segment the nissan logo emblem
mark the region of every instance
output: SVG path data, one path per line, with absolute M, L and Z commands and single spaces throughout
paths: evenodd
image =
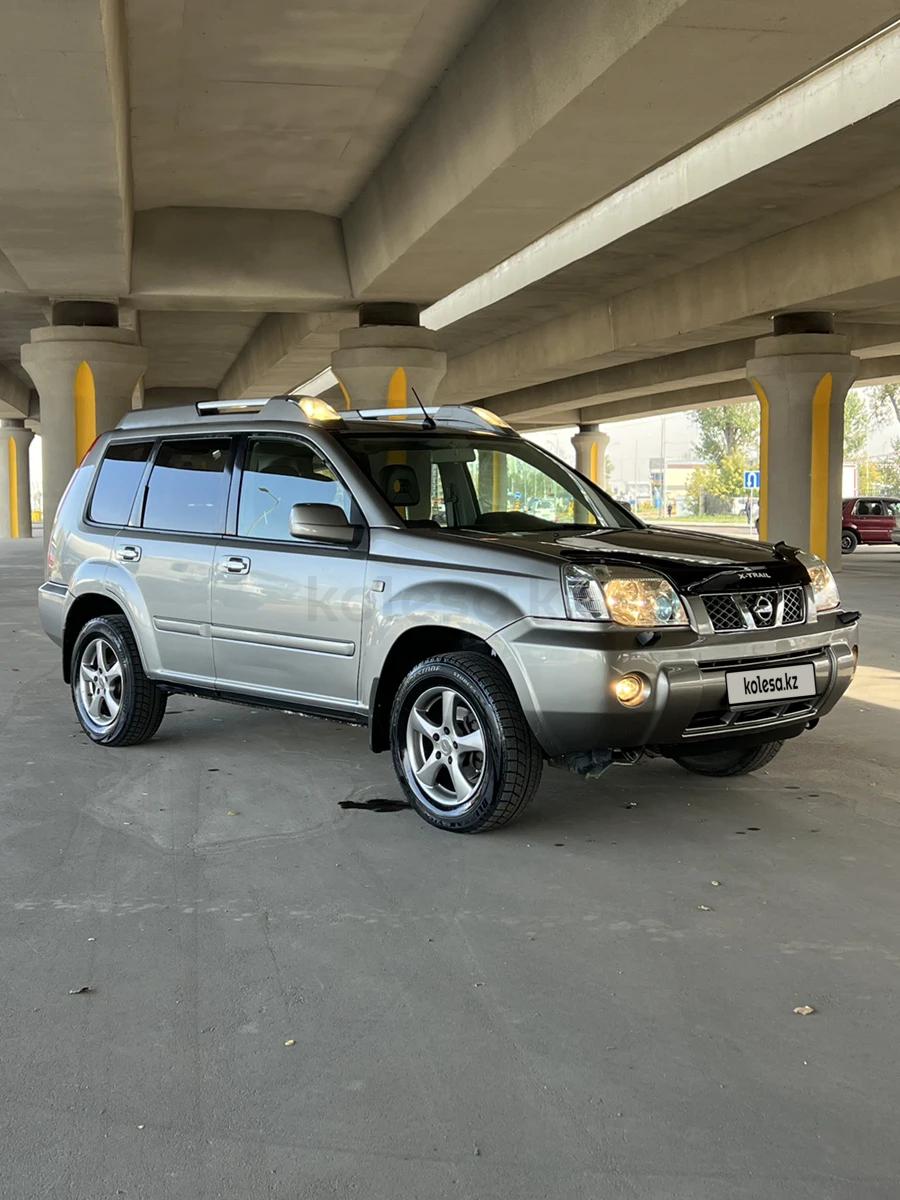
M 766 625 L 771 621 L 774 614 L 774 607 L 771 600 L 765 595 L 761 595 L 755 601 L 753 607 L 753 612 L 758 624 Z

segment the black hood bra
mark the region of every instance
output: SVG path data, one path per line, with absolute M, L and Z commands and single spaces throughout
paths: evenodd
M 642 567 L 659 572 L 686 593 L 753 591 L 808 582 L 808 575 L 794 548 L 781 543 L 776 545 L 689 531 L 647 526 L 638 528 L 561 532 L 550 530 L 515 534 L 475 535 L 481 540 L 490 539 L 512 549 L 526 549 L 576 565 L 604 564 Z

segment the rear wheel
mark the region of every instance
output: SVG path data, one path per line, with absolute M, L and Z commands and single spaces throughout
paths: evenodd
M 144 674 L 135 638 L 128 621 L 124 616 L 112 615 L 99 617 L 87 622 L 78 635 L 73 651 L 71 672 L 73 701 L 81 726 L 93 741 L 106 746 L 129 746 L 149 740 L 156 732 L 165 714 L 167 695 Z
M 509 680 L 499 665 L 486 655 L 462 651 L 431 658 L 411 669 L 398 691 L 391 712 L 391 742 L 394 765 L 402 785 L 420 816 L 440 829 L 457 832 L 482 832 L 510 822 L 524 809 L 534 794 L 542 771 L 542 757 Z
M 760 769 L 770 763 L 782 748 L 784 741 L 776 741 L 745 749 L 725 749 L 704 754 L 690 754 L 673 756 L 675 762 L 686 770 L 706 776 L 723 777 L 735 776 L 750 773 Z
M 856 534 L 851 530 L 842 530 L 841 541 L 841 550 L 843 554 L 851 554 L 857 547 L 859 540 Z

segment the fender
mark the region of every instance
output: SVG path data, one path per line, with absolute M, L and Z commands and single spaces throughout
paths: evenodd
M 373 679 L 381 675 L 385 661 L 397 640 L 406 632 L 424 626 L 435 626 L 471 635 L 486 642 L 494 633 L 525 615 L 515 598 L 501 589 L 500 583 L 483 583 L 444 580 L 414 583 L 400 588 L 382 601 L 383 594 L 367 588 L 364 605 L 364 625 L 366 633 L 360 670 L 359 696 L 368 699 Z
M 135 577 L 113 558 L 107 567 L 104 585 L 105 592 L 122 608 L 129 620 L 135 637 L 144 670 L 148 675 L 159 674 L 161 670 L 161 661 L 154 626 L 148 607 Z

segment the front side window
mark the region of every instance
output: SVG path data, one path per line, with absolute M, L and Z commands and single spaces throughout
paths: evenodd
M 296 439 L 271 436 L 257 436 L 250 439 L 242 475 L 237 528 L 238 536 L 291 541 L 289 524 L 291 508 L 296 504 L 318 504 L 337 505 L 351 519 L 352 497 L 328 464 L 312 446 Z
M 215 534 L 223 532 L 228 490 L 231 444 L 228 438 L 197 438 L 165 441 L 161 445 L 150 475 L 142 522 L 144 527 L 164 531 Z
M 584 483 L 563 464 L 524 439 L 451 434 L 427 436 L 337 434 L 342 443 L 408 526 L 424 528 L 473 529 L 487 532 L 508 533 L 548 530 L 637 527 L 639 522 L 598 489 Z
M 124 526 L 128 521 L 135 495 L 154 444 L 149 442 L 114 443 L 109 446 L 100 466 L 90 505 L 89 518 L 93 521 L 107 525 Z

